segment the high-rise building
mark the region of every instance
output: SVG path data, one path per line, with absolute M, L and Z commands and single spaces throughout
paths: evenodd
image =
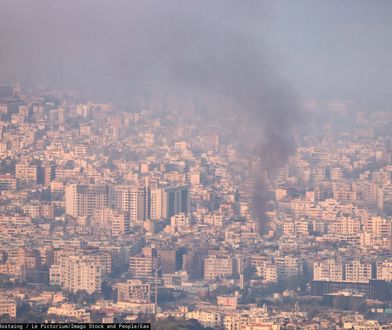
M 334 259 L 323 259 L 325 260 L 315 261 L 313 265 L 313 274 L 314 272 L 313 278 L 314 280 L 323 281 L 342 281 L 344 277 L 344 266 L 342 262 Z
M 188 274 L 190 279 L 202 279 L 203 277 L 204 271 L 203 254 L 201 253 L 196 252 L 192 251 L 187 251 L 182 257 L 182 269 Z
M 82 216 L 91 216 L 95 210 L 108 207 L 110 205 L 111 195 L 110 187 L 107 185 L 91 185 L 69 184 L 65 189 L 66 214 L 76 217 Z
M 72 255 L 70 256 L 64 256 L 60 259 L 60 263 L 52 265 L 50 269 L 50 283 L 53 285 L 59 285 L 64 289 L 76 292 L 80 290 L 85 290 L 89 295 L 96 291 L 100 291 L 104 272 L 99 261 L 93 256 L 86 256 Z
M 174 186 L 153 188 L 149 191 L 148 198 L 147 214 L 149 219 L 153 220 L 166 219 L 170 219 L 171 217 L 180 213 L 184 213 L 186 215 L 190 212 L 190 208 L 189 185 L 179 185 L 178 186 Z
M 277 265 L 278 277 L 280 279 L 285 280 L 291 277 L 292 276 L 294 276 L 302 274 L 303 268 L 303 263 L 301 259 L 297 257 L 289 255 L 285 255 L 287 256 L 276 257 L 274 260 L 276 265 Z
M 174 273 L 176 270 L 176 259 L 177 255 L 175 249 L 163 249 L 165 250 L 160 250 L 160 260 L 162 268 L 162 272 L 165 273 Z
M 159 188 L 153 188 L 155 189 L 151 189 L 149 196 L 149 218 L 152 220 L 159 220 L 163 218 L 164 218 L 162 210 L 163 208 L 163 196 L 164 192 L 163 189 Z
M 204 260 L 204 280 L 212 280 L 219 276 L 232 276 L 233 262 L 231 257 L 227 255 L 221 255 L 214 254 L 207 256 Z
M 55 178 L 55 166 L 49 164 L 46 165 L 38 167 L 37 182 L 45 186 L 49 185 L 51 181 Z
M 178 185 L 180 186 L 167 187 L 164 189 L 163 202 L 163 213 L 165 216 L 165 218 L 169 218 L 177 214 L 182 213 L 186 215 L 189 213 L 190 209 L 189 186 L 187 185 Z
M 340 282 L 344 281 L 358 283 L 363 283 L 368 281 L 373 278 L 373 266 L 371 262 L 364 261 L 358 260 L 349 260 L 345 261 L 332 259 L 325 259 L 313 263 L 313 279 L 317 281 L 331 281 Z
M 37 182 L 38 174 L 38 166 L 36 165 L 31 165 L 27 163 L 19 163 L 15 165 L 15 176 L 19 181 L 29 183 L 35 183 Z
M 149 277 L 154 276 L 156 271 L 158 267 L 158 257 L 156 249 L 152 248 L 144 248 L 142 255 L 136 256 L 131 256 L 129 259 L 129 271 L 131 275 L 137 278 L 140 277 Z
M 131 221 L 132 222 L 142 221 L 146 219 L 146 200 L 147 196 L 145 187 L 134 187 L 127 185 L 121 185 L 115 187 L 114 195 L 115 209 L 122 211 L 129 212 Z
M 112 236 L 120 236 L 120 235 L 129 233 L 130 229 L 130 218 L 128 213 L 121 213 L 119 214 L 113 214 L 111 218 L 111 222 Z
M 345 264 L 345 280 L 349 282 L 368 282 L 372 277 L 372 264 L 369 262 L 363 262 L 358 260 L 354 260 Z

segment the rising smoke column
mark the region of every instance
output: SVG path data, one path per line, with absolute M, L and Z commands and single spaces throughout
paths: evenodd
M 268 53 L 261 37 L 255 37 L 252 30 L 244 29 L 240 25 L 242 21 L 235 23 L 222 20 L 218 23 L 209 21 L 190 26 L 191 34 L 195 38 L 183 40 L 184 47 L 172 69 L 172 73 L 176 81 L 180 81 L 194 89 L 201 90 L 201 94 L 216 94 L 230 100 L 234 104 L 223 112 L 216 111 L 216 120 L 224 125 L 228 123 L 227 118 L 235 117 L 229 126 L 239 147 L 240 154 L 249 159 L 261 159 L 261 169 L 252 169 L 251 174 L 253 183 L 252 204 L 253 211 L 256 218 L 259 232 L 267 232 L 269 225 L 266 213 L 266 204 L 268 200 L 267 184 L 264 179 L 264 171 L 272 176 L 285 164 L 289 155 L 295 151 L 294 131 L 300 122 L 301 112 L 297 99 L 292 89 L 287 83 L 280 79 L 270 61 L 266 57 Z
M 196 95 L 217 95 L 232 102 L 233 106 L 225 111 L 217 110 L 215 114 L 217 122 L 227 123 L 227 118 L 236 118 L 241 127 L 230 127 L 242 153 L 247 159 L 260 158 L 263 167 L 262 171 L 252 173 L 255 182 L 253 192 L 253 208 L 257 219 L 265 219 L 266 188 L 260 172 L 264 171 L 272 173 L 286 162 L 288 156 L 295 148 L 292 138 L 293 129 L 299 121 L 299 108 L 290 86 L 279 78 L 273 56 L 266 45 L 265 36 L 268 32 L 268 24 L 263 23 L 271 12 L 271 2 L 250 0 L 243 1 L 231 0 L 142 0 L 124 1 L 86 0 L 82 1 L 68 0 L 5 0 L 0 3 L 0 61 L 2 65 L 0 79 L 29 80 L 33 82 L 42 80 L 53 86 L 92 90 L 97 95 L 108 95 L 112 98 L 131 98 L 133 94 L 146 90 L 190 91 Z

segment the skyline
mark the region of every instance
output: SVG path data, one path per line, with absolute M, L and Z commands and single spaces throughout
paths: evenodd
M 389 329 L 392 324 L 392 107 L 392 1 L 325 1 L 203 0 L 82 0 L 0 0 L 0 328 L 6 323 L 77 323 L 122 324 L 145 323 L 155 330 L 248 330 Z

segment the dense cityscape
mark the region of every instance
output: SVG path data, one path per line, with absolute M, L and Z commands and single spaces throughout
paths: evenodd
M 392 170 L 391 103 L 369 100 L 320 102 L 306 99 L 302 104 L 308 123 L 305 133 L 296 138 L 297 149 L 273 175 L 262 172 L 267 198 L 264 223 L 255 217 L 252 195 L 253 174 L 263 160 L 244 158 L 231 140 L 229 129 L 204 120 L 200 110 L 204 103 L 191 97 L 170 94 L 138 95 L 128 107 L 85 100 L 77 93 L 51 90 L 42 86 L 29 88 L 17 84 L 0 86 L 1 140 L 0 186 L 1 276 L 0 307 L 1 321 L 35 322 L 152 322 L 165 328 L 270 329 L 378 329 L 392 322 Z M 178 119 L 186 111 L 187 118 Z
M 392 38 L 392 0 L 276 0 L 0 0 L 0 330 L 78 329 L 143 330 L 392 330 Z

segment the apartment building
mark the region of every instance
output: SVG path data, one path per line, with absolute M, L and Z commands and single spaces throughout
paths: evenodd
M 53 285 L 59 285 L 64 289 L 76 292 L 80 290 L 84 290 L 90 294 L 101 290 L 101 285 L 103 278 L 104 272 L 100 263 L 94 256 L 87 256 L 77 255 L 65 256 L 67 255 L 60 257 L 60 262 L 51 266 L 50 271 L 50 283 Z
M 117 293 L 117 301 L 125 302 L 146 303 L 151 303 L 151 289 L 149 283 L 144 283 L 138 279 L 127 280 L 125 283 L 116 283 Z
M 109 206 L 111 201 L 111 193 L 109 185 L 92 185 L 72 184 L 68 184 L 65 189 L 65 198 L 66 214 L 77 217 L 91 216 L 95 210 L 105 208 Z
M 204 257 L 204 280 L 212 280 L 219 276 L 231 276 L 233 271 L 233 261 L 231 256 L 225 255 L 214 254 Z
M 0 300 L 0 316 L 2 315 L 6 315 L 10 317 L 8 318 L 16 318 L 16 311 L 17 305 L 15 300 L 1 297 Z

